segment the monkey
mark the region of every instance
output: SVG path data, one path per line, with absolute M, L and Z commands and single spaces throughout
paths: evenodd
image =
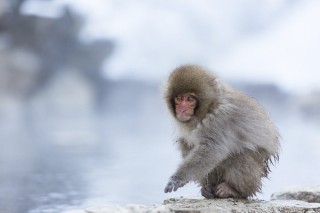
M 261 192 L 262 186 L 262 178 L 267 178 L 270 171 L 270 166 L 279 161 L 279 154 L 280 144 L 279 140 L 280 134 L 263 107 L 253 98 L 221 81 L 216 75 L 207 68 L 197 65 L 183 65 L 173 70 L 168 79 L 164 89 L 164 97 L 166 104 L 178 127 L 178 147 L 181 151 L 182 161 L 166 186 L 164 192 L 166 193 L 174 191 L 190 182 L 198 183 L 201 188 L 201 195 L 207 199 L 218 198 L 237 198 L 246 199 L 252 197 Z

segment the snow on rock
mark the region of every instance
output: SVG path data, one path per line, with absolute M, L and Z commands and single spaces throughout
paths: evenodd
M 198 213 L 221 212 L 297 212 L 295 213 L 304 212 L 320 212 L 320 203 L 309 203 L 301 201 L 293 200 L 275 200 L 271 201 L 253 200 L 229 199 L 199 199 L 177 198 L 172 198 L 164 201 L 163 205 L 155 205 L 151 206 L 137 205 L 133 204 L 124 206 L 110 206 L 102 208 L 96 209 L 88 209 L 68 211 L 64 213 L 118 213 L 165 213 L 176 213 L 180 212 L 187 213 Z
M 272 200 L 299 200 L 311 203 L 320 203 L 320 184 L 319 186 L 299 187 L 292 187 L 282 191 L 272 194 L 271 199 Z

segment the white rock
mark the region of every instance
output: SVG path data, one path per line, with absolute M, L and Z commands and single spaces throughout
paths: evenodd
M 202 199 L 173 198 L 164 201 L 163 205 L 156 205 L 150 206 L 138 205 L 112 206 L 108 206 L 104 208 L 94 209 L 77 210 L 65 212 L 66 213 L 135 213 L 183 213 L 191 213 L 228 212 L 297 212 L 295 213 L 304 212 L 309 212 L 307 213 L 316 212 L 320 212 L 320 203 L 309 203 L 301 201 L 291 200 L 279 200 L 271 201 L 251 200 L 227 199 L 210 199 L 212 200 Z
M 292 187 L 276 193 L 272 194 L 271 199 L 272 200 L 300 200 L 311 203 L 320 203 L 320 186 L 313 186 L 303 187 L 299 186 L 301 187 Z

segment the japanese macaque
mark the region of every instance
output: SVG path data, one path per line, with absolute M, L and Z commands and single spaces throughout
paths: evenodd
M 201 187 L 201 194 L 206 198 L 246 198 L 254 196 L 257 192 L 261 192 L 262 178 L 267 177 L 270 170 L 269 166 L 278 160 L 279 144 L 279 134 L 265 110 L 252 98 L 220 81 L 213 73 L 202 67 L 194 65 L 185 65 L 175 69 L 169 77 L 165 90 L 165 99 L 169 110 L 177 122 L 179 131 L 178 143 L 183 160 L 176 171 L 171 177 L 164 191 L 169 192 L 175 191 L 190 181 L 198 182 Z

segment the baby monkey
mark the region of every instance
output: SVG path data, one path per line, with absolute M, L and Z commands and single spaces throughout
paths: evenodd
M 267 177 L 270 170 L 270 164 L 278 160 L 279 144 L 279 134 L 265 110 L 252 98 L 220 81 L 215 75 L 203 67 L 194 65 L 185 65 L 175 69 L 169 77 L 165 91 L 165 99 L 169 110 L 177 122 L 179 133 L 178 143 L 183 160 L 176 171 L 171 177 L 165 189 L 165 193 L 175 191 L 190 181 L 198 182 L 201 187 L 201 194 L 206 198 L 248 198 L 261 191 L 261 181 L 263 177 Z

